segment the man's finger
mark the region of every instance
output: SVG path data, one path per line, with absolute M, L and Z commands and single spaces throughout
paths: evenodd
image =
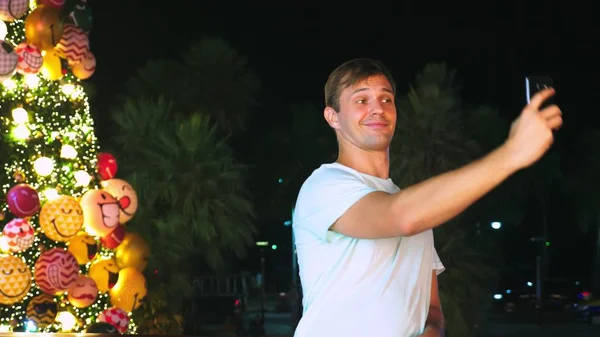
M 560 116 L 554 116 L 546 121 L 549 128 L 553 130 L 557 130 L 558 129 L 562 126 L 563 122 L 562 117 Z
M 531 98 L 530 102 L 528 106 L 528 107 L 535 110 L 539 110 L 540 107 L 544 101 L 553 96 L 555 92 L 554 88 L 548 88 L 539 92 Z
M 544 118 L 547 119 L 551 118 L 555 116 L 562 116 L 562 113 L 560 109 L 557 105 L 552 105 L 548 107 L 547 107 L 540 111 L 540 115 Z

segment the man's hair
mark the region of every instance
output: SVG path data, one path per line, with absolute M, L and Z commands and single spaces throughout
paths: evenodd
M 384 75 L 390 83 L 394 94 L 396 93 L 396 85 L 389 69 L 380 61 L 367 58 L 358 58 L 344 63 L 337 67 L 330 75 L 325 85 L 325 105 L 332 108 L 339 113 L 340 103 L 340 96 L 342 91 L 346 88 L 354 85 L 358 82 L 375 75 Z

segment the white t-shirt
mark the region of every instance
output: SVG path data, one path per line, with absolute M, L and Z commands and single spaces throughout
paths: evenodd
M 323 165 L 312 173 L 301 188 L 294 212 L 293 227 L 303 293 L 304 312 L 295 332 L 295 337 L 411 337 L 419 335 L 423 331 L 428 313 L 431 289 L 432 269 L 441 274 L 444 268 L 434 247 L 433 231 L 429 230 L 414 236 L 372 240 L 347 237 L 328 229 L 354 203 L 371 192 L 382 191 L 392 194 L 401 190 L 389 179 L 384 179 L 364 174 L 340 164 L 334 163 Z

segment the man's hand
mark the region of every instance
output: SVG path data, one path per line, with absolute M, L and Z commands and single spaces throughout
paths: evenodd
M 539 109 L 543 102 L 555 94 L 555 90 L 551 88 L 539 92 L 533 97 L 528 105 L 523 110 L 521 114 L 513 123 L 511 127 L 508 139 L 505 144 L 509 154 L 510 165 L 517 170 L 528 167 L 537 161 L 543 156 L 553 143 L 553 135 L 552 131 L 556 130 L 562 126 L 562 114 L 560 110 L 556 105 L 552 105 L 540 111 Z
M 427 326 L 422 334 L 417 337 L 444 337 L 444 332 L 442 329 L 432 326 Z

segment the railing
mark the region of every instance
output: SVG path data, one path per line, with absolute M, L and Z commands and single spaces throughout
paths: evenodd
M 195 295 L 200 296 L 233 296 L 237 295 L 248 296 L 250 293 L 251 284 L 254 284 L 251 276 L 247 274 L 240 274 L 242 275 L 222 276 L 205 276 L 196 278 L 193 282 Z

